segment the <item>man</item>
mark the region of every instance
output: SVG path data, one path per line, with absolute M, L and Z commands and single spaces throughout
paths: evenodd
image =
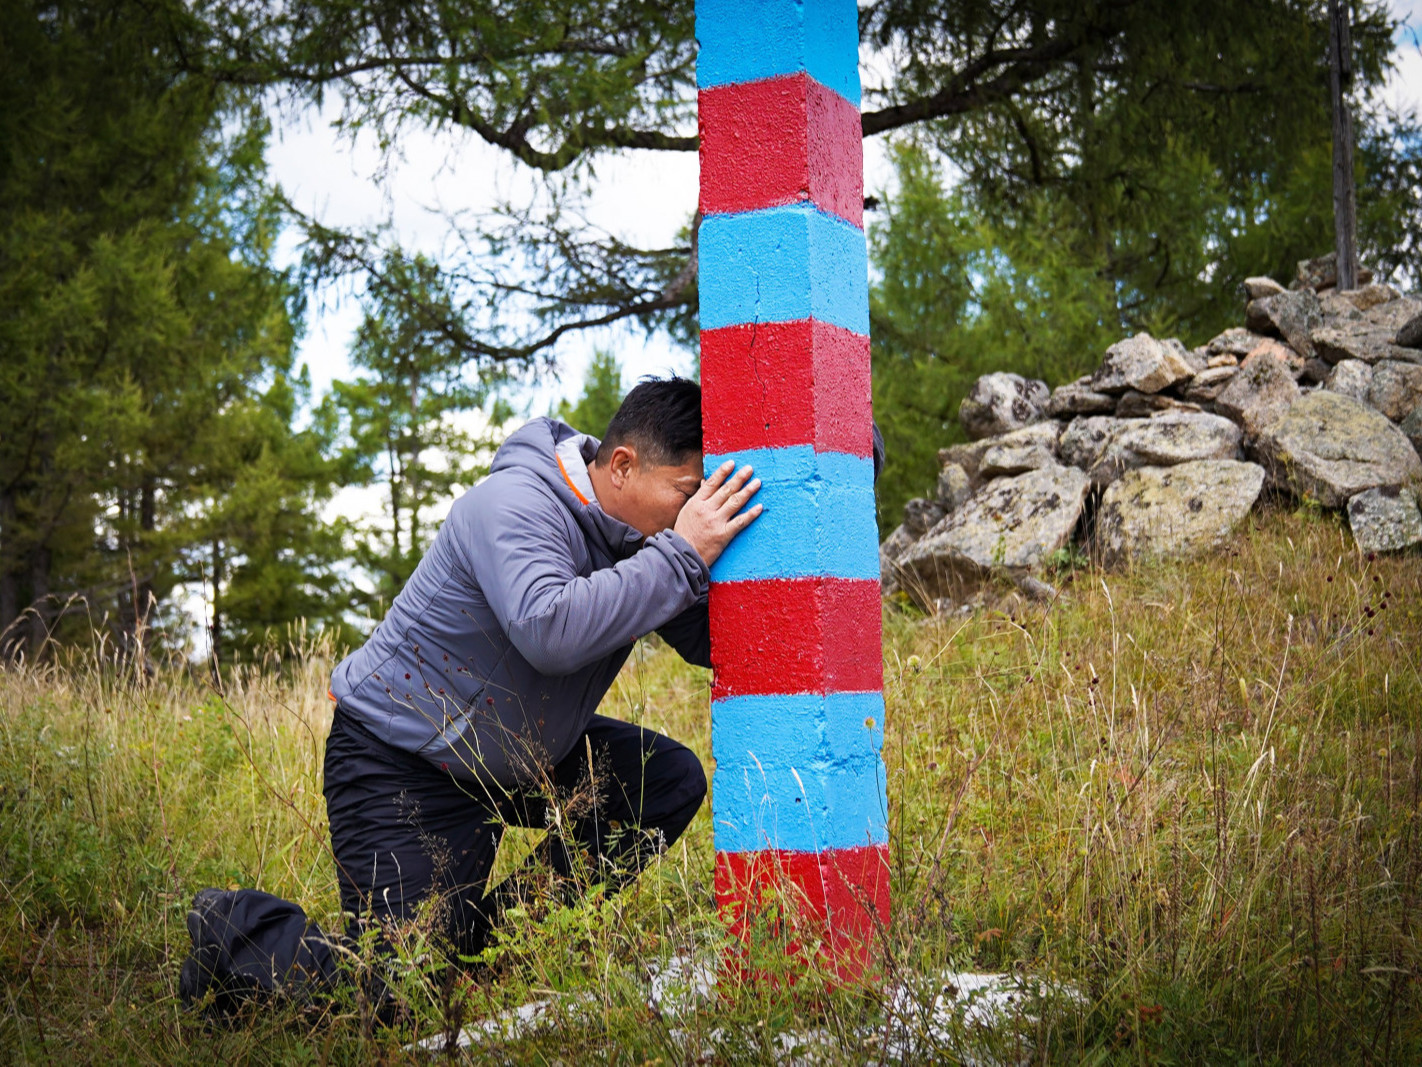
M 460 956 L 479 952 L 497 915 L 499 895 L 484 896 L 503 825 L 550 826 L 548 856 L 555 875 L 569 877 L 586 852 L 588 877 L 617 888 L 682 833 L 703 801 L 707 783 L 697 756 L 669 737 L 594 713 L 638 638 L 656 631 L 688 661 L 709 666 L 708 567 L 762 509 L 748 501 L 760 487 L 750 468 L 726 464 L 703 481 L 699 385 L 673 378 L 644 381 L 628 394 L 601 442 L 550 419 L 534 419 L 499 448 L 488 477 L 454 503 L 434 542 L 370 639 L 335 668 L 330 691 L 337 703 L 325 758 L 325 792 L 343 910 L 362 922 L 401 923 L 425 910 Z M 278 986 L 296 970 L 329 979 L 332 964 L 295 906 L 253 891 L 237 895 L 200 892 L 188 919 L 196 950 L 180 981 L 186 998 L 241 982 Z M 236 948 L 256 949 L 251 968 Z
M 326 755 L 325 788 L 343 910 L 383 920 L 406 920 L 432 892 L 443 897 L 452 942 L 463 955 L 479 951 L 489 927 L 482 896 L 504 823 L 540 827 L 550 823 L 548 804 L 561 793 L 589 792 L 590 800 L 548 850 L 556 873 L 571 875 L 577 846 L 587 850 L 595 881 L 624 879 L 683 832 L 703 800 L 707 784 L 698 759 L 681 744 L 643 728 L 594 714 L 638 638 L 656 631 L 689 661 L 709 667 L 708 566 L 761 509 L 742 510 L 760 484 L 729 465 L 702 481 L 700 386 L 677 378 L 641 383 L 628 394 L 601 442 L 548 419 L 535 419 L 510 437 L 496 454 L 489 477 L 456 501 L 430 549 L 369 640 L 335 669 L 331 691 L 338 703 Z

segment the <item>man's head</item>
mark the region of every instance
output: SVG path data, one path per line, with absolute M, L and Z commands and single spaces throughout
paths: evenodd
M 681 509 L 701 484 L 702 445 L 701 392 L 697 383 L 673 376 L 667 379 L 645 379 L 630 391 L 610 423 L 589 471 L 600 506 L 609 514 L 648 536 L 673 526 Z

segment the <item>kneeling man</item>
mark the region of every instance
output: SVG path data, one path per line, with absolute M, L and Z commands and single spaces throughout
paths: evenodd
M 331 690 L 337 705 L 325 759 L 325 790 L 343 911 L 380 920 L 408 920 L 423 900 L 438 894 L 454 947 L 466 956 L 482 947 L 490 917 L 481 899 L 504 824 L 547 827 L 552 797 L 577 793 L 570 825 L 550 836 L 549 858 L 557 874 L 570 875 L 577 851 L 585 850 L 592 879 L 617 885 L 679 837 L 703 801 L 707 783 L 697 756 L 673 739 L 595 712 L 638 638 L 656 631 L 688 661 L 709 667 L 708 567 L 761 508 L 742 509 L 759 486 L 748 468 L 725 467 L 703 481 L 700 386 L 676 379 L 644 381 L 630 392 L 600 442 L 551 419 L 534 419 L 499 448 L 487 478 L 456 501 L 429 550 L 369 640 L 335 668 Z
M 583 862 L 590 878 L 616 889 L 682 834 L 703 801 L 707 781 L 696 755 L 672 738 L 595 712 L 639 637 L 656 632 L 692 663 L 709 666 L 708 567 L 762 509 L 748 504 L 760 482 L 728 463 L 703 481 L 700 387 L 692 381 L 647 380 L 630 391 L 600 442 L 550 418 L 536 418 L 509 437 L 496 453 L 489 476 L 457 500 L 419 565 L 367 642 L 338 665 L 330 684 L 336 707 L 325 756 L 324 788 L 343 911 L 354 917 L 353 926 L 405 922 L 424 909 L 462 957 L 479 953 L 497 916 L 500 894 L 484 894 L 504 825 L 551 826 L 546 854 L 555 875 L 567 877 Z M 325 986 L 339 980 L 335 953 L 297 906 L 257 891 L 202 890 L 187 918 L 195 949 L 180 978 L 180 993 L 191 1003 L 213 990 L 220 1010 L 238 1006 L 252 995 Z

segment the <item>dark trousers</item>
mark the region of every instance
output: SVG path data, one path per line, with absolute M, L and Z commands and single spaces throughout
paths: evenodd
M 688 748 L 660 734 L 597 715 L 573 751 L 540 781 L 518 791 L 489 790 L 462 781 L 415 756 L 390 748 L 338 707 L 326 748 L 324 789 L 343 910 L 354 916 L 347 933 L 354 937 L 372 920 L 380 927 L 417 918 L 423 910 L 453 952 L 468 958 L 481 951 L 508 895 L 504 888 L 484 894 L 504 826 L 511 825 L 550 829 L 543 853 L 556 879 L 581 874 L 616 891 L 685 830 L 704 798 L 707 783 L 699 760 Z M 303 999 L 347 980 L 335 944 L 317 929 L 298 906 L 257 890 L 199 891 L 186 920 L 195 949 L 179 976 L 183 1001 L 198 1004 L 211 992 L 215 1011 L 225 1015 L 272 994 Z
M 423 907 L 460 955 L 471 956 L 482 948 L 508 892 L 484 894 L 505 825 L 549 829 L 543 853 L 557 878 L 578 874 L 616 890 L 683 833 L 705 797 L 706 779 L 698 758 L 682 744 L 643 727 L 595 715 L 584 736 L 564 760 L 546 769 L 544 779 L 514 791 L 483 787 L 457 778 L 418 757 L 390 748 L 338 707 L 326 749 L 324 788 L 343 910 L 361 920 L 408 921 Z

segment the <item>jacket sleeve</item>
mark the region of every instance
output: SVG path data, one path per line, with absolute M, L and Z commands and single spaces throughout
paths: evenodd
M 585 577 L 577 573 L 570 530 L 558 502 L 532 486 L 490 480 L 465 539 L 470 565 L 496 619 L 519 653 L 539 672 L 549 675 L 569 675 L 663 626 L 706 596 L 710 574 L 696 551 L 680 536 L 668 530 L 649 538 L 640 552 Z
M 703 667 L 711 667 L 708 602 L 704 597 L 659 628 L 656 632 L 688 662 Z

